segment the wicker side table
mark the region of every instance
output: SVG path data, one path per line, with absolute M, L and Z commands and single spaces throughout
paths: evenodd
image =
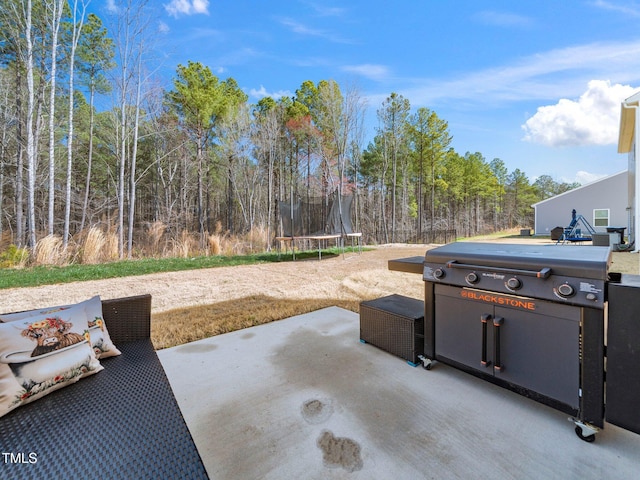
M 392 295 L 360 303 L 360 340 L 364 343 L 369 343 L 392 354 L 404 359 L 415 367 L 419 361 L 418 356 L 423 354 L 424 342 L 424 302 L 419 300 L 399 295 Z

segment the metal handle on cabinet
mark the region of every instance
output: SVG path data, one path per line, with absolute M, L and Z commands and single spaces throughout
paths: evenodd
M 482 332 L 482 344 L 481 365 L 486 367 L 490 364 L 487 360 L 487 323 L 492 319 L 492 315 L 488 314 L 481 314 Z
M 494 367 L 495 371 L 500 372 L 504 369 L 504 365 L 502 365 L 500 355 L 501 351 L 500 344 L 500 333 L 501 327 L 504 323 L 504 317 L 496 317 L 493 319 L 494 331 Z
M 525 276 L 532 276 L 547 279 L 551 274 L 551 268 L 545 267 L 538 271 L 495 267 L 460 263 L 453 259 L 452 261 L 446 262 L 446 266 L 453 269 L 457 268 L 470 269 L 481 271 L 498 272 L 513 274 L 517 274 Z

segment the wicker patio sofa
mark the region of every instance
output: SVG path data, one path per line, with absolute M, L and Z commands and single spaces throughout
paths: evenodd
M 0 479 L 82 478 L 137 479 L 208 479 L 206 471 L 150 339 L 151 295 L 143 295 L 102 301 L 103 313 L 111 338 L 122 354 L 118 356 L 101 360 L 105 370 L 12 411 L 0 418 Z

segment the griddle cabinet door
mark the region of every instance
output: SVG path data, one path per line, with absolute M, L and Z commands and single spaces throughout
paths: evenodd
M 579 407 L 580 367 L 579 353 L 580 309 L 539 300 L 523 300 L 518 297 L 477 291 L 442 285 L 435 285 L 435 343 L 436 359 L 495 378 L 514 386 L 523 387 L 531 391 L 559 401 L 575 410 Z M 521 305 L 521 308 L 508 308 L 502 305 Z
M 493 317 L 494 307 L 483 303 L 464 300 L 460 298 L 461 288 L 440 285 L 436 285 L 435 318 L 435 350 L 437 359 L 445 362 L 451 361 L 489 375 L 493 375 Z
M 500 334 L 500 360 L 502 368 L 496 368 L 495 376 L 503 380 L 557 400 L 575 409 L 579 407 L 580 372 L 579 347 L 580 322 L 579 309 L 561 305 L 555 305 L 536 301 L 537 312 L 532 312 L 496 306 L 496 316 L 504 318 Z
M 640 433 L 640 276 L 634 275 L 622 275 L 620 283 L 609 282 L 608 287 L 608 307 L 606 397 L 605 417 L 608 422 L 636 433 Z

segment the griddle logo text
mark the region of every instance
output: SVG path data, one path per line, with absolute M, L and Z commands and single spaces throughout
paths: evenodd
M 478 291 L 462 290 L 461 289 L 460 294 L 463 298 L 480 301 L 497 305 L 505 306 L 533 311 L 535 311 L 536 307 L 535 302 L 528 300 L 506 297 L 494 294 L 477 292 Z

